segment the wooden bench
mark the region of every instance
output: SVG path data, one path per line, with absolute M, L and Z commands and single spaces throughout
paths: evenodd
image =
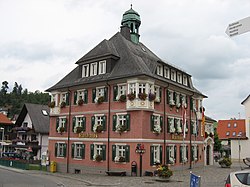
M 107 171 L 105 172 L 109 175 L 107 176 L 126 176 L 126 172 L 124 171 Z
M 250 167 L 250 158 L 249 157 L 244 159 L 243 158 L 243 162 L 249 167 Z

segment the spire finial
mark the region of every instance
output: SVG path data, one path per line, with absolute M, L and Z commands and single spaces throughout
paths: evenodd
M 131 4 L 131 10 L 132 8 L 132 2 Z

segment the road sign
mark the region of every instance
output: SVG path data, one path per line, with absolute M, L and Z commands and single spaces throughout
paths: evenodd
M 250 31 L 250 17 L 249 17 L 242 19 L 233 23 L 229 24 L 226 30 L 226 34 L 230 37 L 231 37 L 242 34 L 246 32 Z

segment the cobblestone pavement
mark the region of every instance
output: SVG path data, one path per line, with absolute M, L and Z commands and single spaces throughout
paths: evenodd
M 60 172 L 55 173 L 36 171 L 29 171 L 15 170 L 18 172 L 23 172 L 36 175 L 44 175 L 56 177 L 61 178 L 62 184 L 58 186 L 64 187 L 68 186 L 72 187 L 93 186 L 117 186 L 126 187 L 130 186 L 133 187 L 144 186 L 155 187 L 159 186 L 174 187 L 189 187 L 190 175 L 190 170 L 196 175 L 201 176 L 201 187 L 224 187 L 224 182 L 227 176 L 231 171 L 235 171 L 243 169 L 247 169 L 243 163 L 240 164 L 236 162 L 232 164 L 231 168 L 221 168 L 217 162 L 212 166 L 195 166 L 191 169 L 183 169 L 174 171 L 174 175 L 170 179 L 168 182 L 161 182 L 157 181 L 158 177 L 155 176 L 151 177 L 144 176 L 140 177 L 122 176 L 124 177 L 116 176 L 108 176 L 104 173 L 100 174 L 72 174 L 58 173 Z M 72 181 L 71 185 L 63 184 L 63 180 Z

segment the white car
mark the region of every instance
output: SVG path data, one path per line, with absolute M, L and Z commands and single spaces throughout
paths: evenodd
M 250 185 L 250 170 L 240 170 L 242 171 L 231 172 L 228 176 L 225 183 L 225 187 L 249 187 Z

